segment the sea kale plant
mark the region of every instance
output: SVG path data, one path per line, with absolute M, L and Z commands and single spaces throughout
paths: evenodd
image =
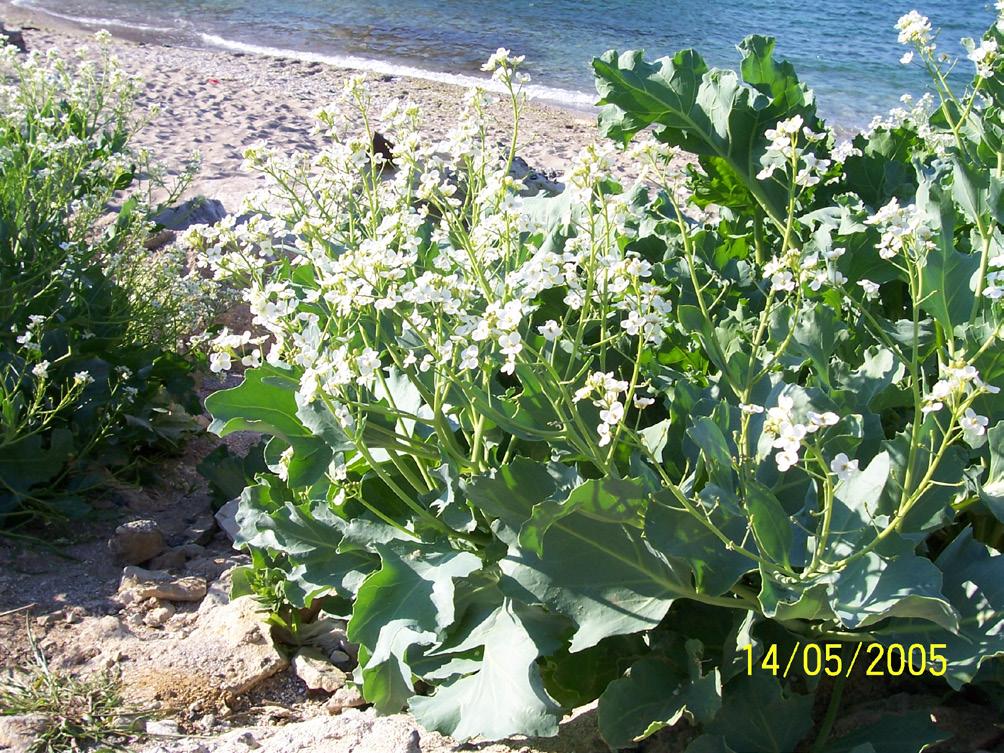
M 242 384 L 207 400 L 218 434 L 250 430 L 272 435 L 264 455 L 270 469 L 243 493 L 238 520 L 258 570 L 242 574 L 295 615 L 311 606 L 350 616 L 348 635 L 360 645 L 357 681 L 381 713 L 409 707 L 423 724 L 459 738 L 555 734 L 563 713 L 597 699 L 600 729 L 612 748 L 625 747 L 685 718 L 696 728 L 690 751 L 917 750 L 946 736 L 921 711 L 831 740 L 842 689 L 861 645 L 910 657 L 897 671 L 949 689 L 992 690 L 1004 650 L 1004 360 L 1000 334 L 1004 288 L 1004 61 L 998 55 L 1004 21 L 969 45 L 976 75 L 962 93 L 954 92 L 925 18 L 913 13 L 900 22 L 901 39 L 933 77 L 932 95 L 841 145 L 817 114 L 814 97 L 762 36 L 742 42 L 740 74 L 710 68 L 692 49 L 649 63 L 640 52 L 609 52 L 594 61 L 604 145 L 588 147 L 571 165 L 559 196 L 528 196 L 508 173 L 517 141 L 499 155 L 486 129 L 484 96 L 474 93 L 460 122 L 439 144 L 420 136 L 416 108 L 393 103 L 376 119 L 364 86 L 350 81 L 344 106 L 318 114 L 329 143 L 318 155 L 285 157 L 251 147 L 247 160 L 271 181 L 247 225 L 202 229 L 189 238 L 220 277 L 241 281 L 260 332 L 220 337 L 213 368 L 248 365 Z M 501 50 L 487 63 L 521 115 L 519 59 Z M 623 186 L 608 170 L 614 146 L 626 146 L 642 180 Z M 809 646 L 826 647 L 826 672 L 805 664 Z M 372 145 L 378 126 L 394 145 L 392 162 Z
M 206 282 L 184 272 L 184 258 L 179 249 L 151 253 L 144 245 L 152 228 L 150 194 L 152 172 L 144 155 L 130 142 L 147 117 L 137 111 L 138 82 L 125 73 L 110 51 L 108 35 L 98 35 L 95 46 L 64 54 L 55 50 L 19 55 L 14 47 L 0 43 L 0 529 L 8 536 L 27 524 L 66 519 L 87 511 L 86 494 L 96 481 L 85 472 L 96 458 L 121 466 L 134 460 L 136 446 L 175 436 L 188 418 L 177 402 L 191 399 L 190 365 L 178 356 L 178 341 L 207 314 Z M 167 191 L 169 201 L 185 180 Z

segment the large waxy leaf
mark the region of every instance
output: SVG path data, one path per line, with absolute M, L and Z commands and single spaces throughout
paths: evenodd
M 974 278 L 979 269 L 980 260 L 978 255 L 960 253 L 955 247 L 955 212 L 951 199 L 942 194 L 935 184 L 923 182 L 917 196 L 918 210 L 926 213 L 935 230 L 935 245 L 928 253 L 920 274 L 920 306 L 937 320 L 947 333 L 952 333 L 955 326 L 964 324 L 970 317 L 975 303 Z
M 929 559 L 906 554 L 887 561 L 874 552 L 870 552 L 833 576 L 830 597 L 831 608 L 846 628 L 861 628 L 876 624 L 889 617 L 912 617 L 928 620 L 952 631 L 958 628 L 958 614 L 941 593 L 942 574 Z
M 493 475 L 477 476 L 464 486 L 471 504 L 491 516 L 499 519 L 511 529 L 517 531 L 530 516 L 533 507 L 555 493 L 559 486 L 545 465 L 521 457 L 500 468 Z
M 689 572 L 681 565 L 671 564 L 653 552 L 636 529 L 628 526 L 602 522 L 577 513 L 553 523 L 544 538 L 542 557 L 511 542 L 507 557 L 500 563 L 503 572 L 512 577 L 527 593 L 523 600 L 540 602 L 572 619 L 577 626 L 571 645 L 572 652 L 593 646 L 605 637 L 636 632 L 654 627 L 663 617 L 675 598 L 692 594 Z
M 343 538 L 339 533 L 347 523 L 332 513 L 325 501 L 310 502 L 299 505 L 290 502 L 280 503 L 272 502 L 267 486 L 251 486 L 242 495 L 236 518 L 239 528 L 237 545 L 261 548 L 287 555 L 291 563 L 288 577 L 297 587 L 296 591 L 287 588 L 287 596 L 296 595 L 297 607 L 307 606 L 315 596 L 332 591 L 344 596 L 354 593 L 367 573 L 376 567 L 376 556 L 353 547 L 343 553 L 339 548 Z
M 556 521 L 576 512 L 604 522 L 622 523 L 640 528 L 643 521 L 649 493 L 645 485 L 636 480 L 605 477 L 601 479 L 592 479 L 584 481 L 569 492 L 567 498 L 562 499 L 560 494 L 555 495 L 535 506 L 531 517 L 523 526 L 520 532 L 520 545 L 531 549 L 538 555 L 543 554 L 543 539 L 550 526 Z
M 534 736 L 551 736 L 556 734 L 563 711 L 559 704 L 547 694 L 536 661 L 540 653 L 556 651 L 556 636 L 545 634 L 543 626 L 555 624 L 544 621 L 528 619 L 531 608 L 517 606 L 507 600 L 479 625 L 464 642 L 450 648 L 458 652 L 483 646 L 483 657 L 478 671 L 438 688 L 432 696 L 416 698 L 411 702 L 411 710 L 423 725 L 461 740 L 477 737 L 499 739 L 518 734 Z
M 850 473 L 848 478 L 837 483 L 834 495 L 830 534 L 826 544 L 827 548 L 823 556 L 823 561 L 836 561 L 851 555 L 860 547 L 873 539 L 877 528 L 888 521 L 888 516 L 882 516 L 879 503 L 890 477 L 892 462 L 887 451 L 877 454 L 863 470 Z
M 47 482 L 62 470 L 74 450 L 73 434 L 67 429 L 57 429 L 51 433 L 49 447 L 44 449 L 42 434 L 32 434 L 5 446 L 0 454 L 0 486 L 17 494 L 28 494 L 31 487 Z
M 698 657 L 691 671 L 659 658 L 647 657 L 636 662 L 625 677 L 612 682 L 600 698 L 599 707 L 599 723 L 601 734 L 613 750 L 628 747 L 663 728 L 672 726 L 686 716 L 700 723 L 710 722 L 721 706 L 721 678 L 717 668 L 702 676 Z
M 622 53 L 610 51 L 592 61 L 601 105 L 600 126 L 605 135 L 626 142 L 646 126 L 654 125 L 656 137 L 705 158 L 704 169 L 715 171 L 715 159 L 739 180 L 776 222 L 785 216 L 786 191 L 777 183 L 757 180 L 764 131 L 779 120 L 799 112 L 811 126 L 816 124 L 811 94 L 798 81 L 789 65 L 773 61 L 773 40 L 761 37 L 748 37 L 740 46 L 743 74 L 750 85 L 744 85 L 735 73 L 709 69 L 702 58 L 690 49 L 648 64 L 638 50 Z
M 481 560 L 475 554 L 400 542 L 377 545 L 382 563 L 381 569 L 368 577 L 359 589 L 347 633 L 349 638 L 367 648 L 368 660 L 362 667 L 364 678 L 371 676 L 379 680 L 364 685 L 364 693 L 382 712 L 400 711 L 412 687 L 410 670 L 406 662 L 406 654 L 411 644 L 431 644 L 438 633 L 454 621 L 454 579 L 465 577 L 481 567 Z
M 812 697 L 808 695 L 786 694 L 776 679 L 764 673 L 757 673 L 750 676 L 740 676 L 726 686 L 722 709 L 714 721 L 704 728 L 713 735 L 721 735 L 730 748 L 737 751 L 756 751 L 760 753 L 791 753 L 812 726 Z
M 980 490 L 981 498 L 993 514 L 999 521 L 1004 522 L 1004 422 L 1000 422 L 987 432 L 987 445 L 990 455 L 989 471 L 986 479 L 981 483 Z
M 298 388 L 298 382 L 291 372 L 266 364 L 260 367 L 246 371 L 242 384 L 237 387 L 213 393 L 206 400 L 206 409 L 214 418 L 208 429 L 222 437 L 237 431 L 252 431 L 280 436 L 288 441 L 292 438 L 310 436 L 309 432 L 297 417 L 298 408 L 295 395 Z
M 930 712 L 915 711 L 904 714 L 884 716 L 876 722 L 868 724 L 829 742 L 825 748 L 823 753 L 853 753 L 862 749 L 859 747 L 867 744 L 874 753 L 921 753 L 930 746 L 950 736 L 939 728 L 932 722 Z
M 899 643 L 906 645 L 920 642 L 929 647 L 941 644 L 936 650 L 947 660 L 946 680 L 956 689 L 973 679 L 982 664 L 1004 654 L 1004 556 L 973 539 L 972 530 L 966 527 L 942 553 L 934 563 L 943 573 L 942 592 L 960 613 L 959 632 L 951 632 L 930 622 L 916 619 L 894 619 L 886 626 L 874 632 L 886 644 Z M 928 665 L 937 667 L 936 663 L 929 660 Z
M 750 558 L 729 548 L 704 524 L 683 508 L 667 493 L 660 493 L 656 502 L 650 505 L 646 516 L 645 533 L 647 539 L 657 551 L 686 563 L 692 569 L 696 591 L 717 596 L 728 591 L 742 575 L 757 566 Z M 743 540 L 747 529 L 746 518 L 737 515 L 731 516 L 719 505 L 710 520 L 736 543 Z
M 748 484 L 745 503 L 749 516 L 752 531 L 760 551 L 776 563 L 790 566 L 793 540 L 793 525 L 791 519 L 775 496 L 764 486 L 752 481 Z

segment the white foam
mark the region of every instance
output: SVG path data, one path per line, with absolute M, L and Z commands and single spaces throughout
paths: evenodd
M 222 49 L 250 54 L 324 64 L 341 68 L 361 70 L 384 75 L 398 76 L 435 81 L 468 88 L 477 86 L 493 92 L 505 92 L 504 87 L 500 83 L 484 77 L 435 71 L 387 61 L 356 56 L 318 53 L 259 45 L 228 39 L 214 34 L 198 33 L 199 37 L 204 44 Z M 591 108 L 597 97 L 586 92 L 529 84 L 523 90 L 529 98 L 543 100 L 579 109 Z
M 48 15 L 53 17 L 88 26 L 110 27 L 149 32 L 176 32 L 177 28 L 154 26 L 106 18 L 96 17 L 75 16 L 54 11 L 26 0 L 11 0 L 12 5 Z

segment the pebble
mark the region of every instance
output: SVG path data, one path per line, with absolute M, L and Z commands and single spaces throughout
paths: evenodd
M 175 736 L 180 734 L 180 727 L 177 721 L 170 720 L 151 720 L 146 722 L 146 726 L 145 730 L 148 735 L 157 736 Z
M 326 708 L 329 713 L 333 715 L 341 713 L 345 708 L 357 708 L 368 704 L 360 692 L 355 686 L 344 686 L 335 692 L 327 702 Z
M 168 604 L 155 608 L 146 614 L 144 620 L 144 624 L 151 627 L 160 627 L 166 624 L 175 614 L 175 608 Z
M 347 678 L 344 672 L 329 662 L 328 658 L 315 648 L 304 648 L 297 653 L 292 662 L 293 671 L 306 685 L 310 689 L 333 693 L 343 687 Z
M 137 520 L 119 526 L 108 543 L 109 550 L 119 561 L 128 565 L 139 565 L 152 559 L 165 550 L 164 536 L 155 520 Z

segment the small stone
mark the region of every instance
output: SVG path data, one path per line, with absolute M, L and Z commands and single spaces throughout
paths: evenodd
M 27 53 L 27 48 L 23 36 L 22 30 L 15 28 L 7 28 L 0 22 L 0 42 L 14 46 L 20 53 Z
M 204 557 L 206 554 L 206 550 L 204 546 L 196 543 L 189 543 L 177 548 L 177 550 L 182 552 L 187 559 L 194 559 L 200 557 Z
M 312 690 L 319 690 L 329 693 L 333 693 L 343 687 L 346 681 L 346 675 L 343 671 L 332 665 L 320 651 L 312 648 L 304 648 L 297 653 L 292 662 L 293 672 Z
M 66 616 L 62 609 L 48 614 L 39 616 L 36 620 L 36 624 L 41 627 L 46 627 L 54 625 L 63 620 L 65 620 Z
M 176 721 L 170 720 L 151 720 L 146 722 L 146 734 L 153 736 L 175 736 L 180 735 L 180 726 Z
M 184 577 L 173 577 L 162 571 L 151 571 L 131 566 L 123 569 L 123 573 L 119 588 L 119 600 L 124 602 L 128 599 L 134 601 L 148 599 L 189 602 L 200 601 L 207 593 L 207 584 L 204 578 L 188 576 Z M 128 598 L 125 594 L 131 594 Z
M 236 520 L 237 513 L 240 503 L 240 498 L 236 498 L 231 500 L 221 507 L 215 514 L 215 518 L 220 528 L 231 541 L 235 542 L 239 534 L 239 527 Z
M 332 664 L 339 666 L 350 665 L 354 663 L 352 658 L 345 652 L 341 650 L 334 650 L 329 654 L 329 658 Z
M 65 623 L 71 625 L 80 623 L 85 615 L 84 610 L 78 606 L 67 608 L 65 616 Z
M 10 753 L 28 753 L 33 747 L 48 724 L 48 720 L 46 716 L 39 714 L 27 714 L 29 715 L 0 716 L 0 749 L 6 750 L 10 748 Z
M 218 528 L 217 522 L 213 515 L 207 514 L 208 515 L 199 516 L 193 524 L 186 530 L 186 536 L 189 542 L 194 544 L 203 545 L 209 544 Z
M 228 215 L 222 202 L 216 199 L 210 199 L 203 196 L 198 196 L 188 200 L 177 206 L 165 209 L 152 219 L 156 224 L 170 230 L 181 231 L 198 224 L 214 225 Z
M 137 565 L 147 562 L 165 550 L 164 537 L 157 523 L 152 520 L 139 520 L 127 523 L 118 527 L 108 545 L 110 552 L 121 562 L 131 565 Z
M 351 708 L 357 708 L 367 704 L 360 691 L 355 686 L 344 686 L 335 692 L 327 702 L 326 708 L 329 713 L 333 715 L 341 713 L 344 709 Z
M 181 568 L 187 560 L 186 553 L 179 548 L 175 548 L 164 552 L 151 560 L 149 564 L 151 569 L 158 570 L 168 570 Z
M 260 743 L 255 738 L 253 733 L 249 731 L 246 731 L 236 738 L 236 742 L 244 745 L 250 749 L 257 749 L 261 747 Z
M 147 613 L 144 619 L 144 624 L 151 627 L 160 627 L 166 624 L 175 614 L 175 608 L 168 604 L 156 608 Z

